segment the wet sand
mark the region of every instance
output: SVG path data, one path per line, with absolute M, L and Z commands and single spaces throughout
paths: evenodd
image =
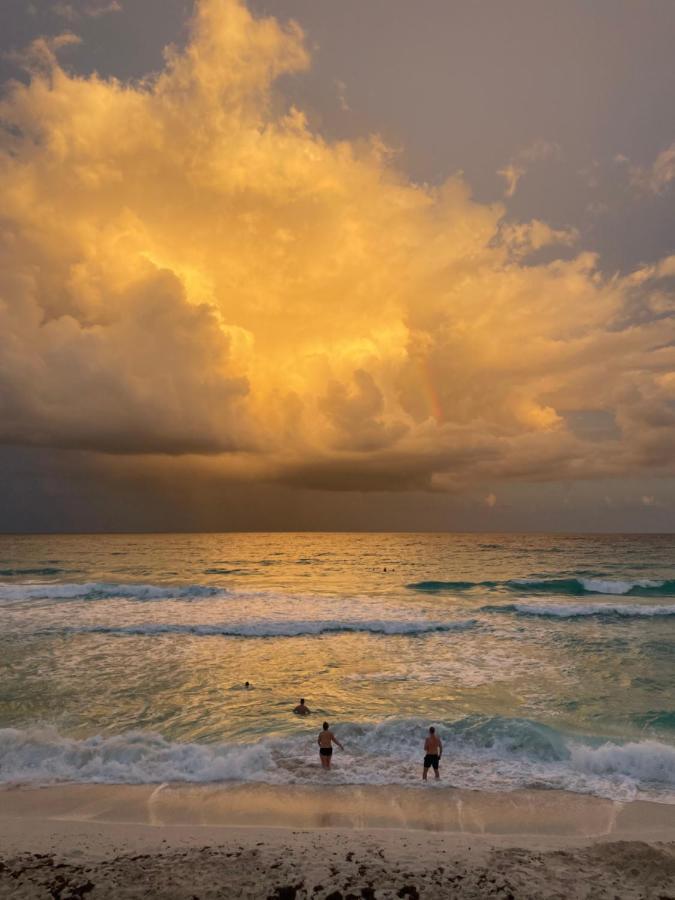
M 597 898 L 675 898 L 675 806 L 639 802 L 623 804 L 564 792 L 525 791 L 499 794 L 461 791 L 429 784 L 428 789 L 379 787 L 171 786 L 72 785 L 39 789 L 0 790 L 0 897 L 136 897 L 201 898 L 232 897 L 334 900 L 407 897 Z

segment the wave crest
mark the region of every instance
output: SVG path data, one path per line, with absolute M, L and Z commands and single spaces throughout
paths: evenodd
M 102 582 L 69 583 L 47 582 L 0 584 L 0 601 L 18 601 L 36 599 L 65 600 L 87 600 L 121 598 L 145 601 L 172 599 L 197 599 L 228 593 L 223 588 L 201 585 L 166 585 Z
M 643 596 L 657 595 L 668 596 L 675 595 L 675 580 L 655 580 L 651 579 L 625 580 L 580 577 L 563 579 L 515 579 L 504 583 L 511 589 L 521 590 L 525 587 L 528 591 L 550 593 L 563 593 L 575 595 L 592 594 L 624 595 Z
M 60 574 L 66 570 L 51 566 L 44 567 L 30 568 L 6 568 L 0 569 L 0 577 L 36 576 L 52 576 Z
M 497 613 L 508 613 L 524 616 L 551 618 L 609 617 L 614 618 L 666 617 L 675 615 L 675 605 L 613 604 L 605 602 L 592 604 L 537 604 L 519 603 L 499 605 L 489 605 L 482 607 L 482 612 Z
M 178 635 L 242 637 L 250 638 L 311 636 L 325 634 L 369 633 L 383 635 L 419 635 L 437 632 L 456 632 L 469 630 L 479 626 L 476 620 L 462 620 L 447 622 L 420 620 L 304 620 L 254 619 L 239 623 L 205 624 L 163 623 L 144 623 L 124 625 L 74 627 L 67 629 L 68 633 L 102 634 L 123 636 L 136 635 L 141 636 Z
M 481 589 L 533 593 L 580 596 L 587 594 L 625 595 L 638 596 L 675 596 L 675 580 L 656 580 L 652 579 L 624 580 L 609 579 L 597 577 L 567 577 L 546 579 L 536 578 L 523 578 L 500 581 L 423 581 L 405 585 L 408 589 L 420 592 L 433 593 L 443 593 L 464 592 Z
M 64 736 L 51 726 L 24 729 L 0 728 L 0 778 L 4 783 L 97 782 L 117 783 L 206 782 L 230 781 L 287 784 L 321 782 L 321 771 L 317 764 L 314 728 L 292 736 L 266 738 L 253 743 L 216 742 L 212 743 L 174 742 L 154 732 L 138 731 L 79 739 Z M 675 746 L 652 740 L 620 742 L 581 738 L 529 720 L 475 715 L 436 725 L 444 744 L 443 774 L 455 786 L 488 790 L 509 790 L 533 786 L 589 793 L 624 801 L 641 796 L 675 804 Z M 426 724 L 418 719 L 391 719 L 378 724 L 348 724 L 335 726 L 346 752 L 338 754 L 331 780 L 337 783 L 418 784 Z

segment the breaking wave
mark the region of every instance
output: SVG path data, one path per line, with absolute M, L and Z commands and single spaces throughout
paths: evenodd
M 570 577 L 546 579 L 527 578 L 498 581 L 424 581 L 405 585 L 408 589 L 428 593 L 461 592 L 479 589 L 516 591 L 520 593 L 543 593 L 547 594 L 581 596 L 587 594 L 628 595 L 635 596 L 675 596 L 675 580 L 654 580 L 650 579 L 630 580 L 616 580 L 601 578 Z
M 482 612 L 497 613 L 508 613 L 524 616 L 530 616 L 556 618 L 602 617 L 629 618 L 675 616 L 675 605 L 652 605 L 600 603 L 592 604 L 538 604 L 516 603 L 501 605 L 490 605 L 482 607 Z
M 473 589 L 482 587 L 487 588 L 493 588 L 499 586 L 500 582 L 492 581 L 444 581 L 430 580 L 407 584 L 406 586 L 409 590 L 413 590 L 421 592 L 435 593 L 463 591 L 468 591 Z
M 367 633 L 385 635 L 419 635 L 440 632 L 459 632 L 479 627 L 476 620 L 443 622 L 424 620 L 308 620 L 252 619 L 245 622 L 216 624 L 146 623 L 123 625 L 97 625 L 66 628 L 68 634 L 100 634 L 124 636 L 144 636 L 177 635 L 243 637 L 288 637 L 351 633 Z
M 35 599 L 68 600 L 88 600 L 118 598 L 125 598 L 144 601 L 171 599 L 194 599 L 214 596 L 228 593 L 223 588 L 200 585 L 181 586 L 103 582 L 69 583 L 47 582 L 9 583 L 0 584 L 0 601 L 17 601 Z
M 312 783 L 322 778 L 316 758 L 314 729 L 300 735 L 267 738 L 251 743 L 216 742 L 212 743 L 174 742 L 154 732 L 137 731 L 78 739 L 61 735 L 51 726 L 25 729 L 0 728 L 0 780 L 5 783 L 101 782 L 112 783 L 206 782 L 262 782 L 280 784 Z M 460 787 L 504 791 L 526 788 L 562 789 L 620 800 L 647 798 L 675 804 L 675 746 L 652 740 L 619 742 L 581 738 L 529 720 L 476 715 L 436 725 L 445 747 L 442 768 L 444 782 Z M 346 750 L 337 754 L 331 782 L 347 784 L 413 784 L 419 781 L 422 743 L 427 725 L 419 719 L 389 719 L 379 724 L 346 724 L 335 728 Z
M 654 580 L 650 579 L 630 580 L 616 580 L 600 578 L 572 578 L 566 579 L 539 580 L 535 579 L 517 579 L 505 583 L 509 588 L 522 591 L 524 587 L 529 592 L 562 593 L 574 595 L 595 594 L 644 596 L 675 596 L 675 580 Z

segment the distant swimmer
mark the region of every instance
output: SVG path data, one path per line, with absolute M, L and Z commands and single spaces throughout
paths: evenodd
M 299 705 L 294 708 L 293 712 L 297 715 L 305 716 L 311 713 L 311 711 L 305 704 L 305 699 L 301 697 Z
M 335 743 L 341 750 L 345 750 L 343 746 L 329 728 L 329 723 L 324 722 L 322 730 L 319 734 L 318 739 L 319 750 L 322 767 L 327 770 L 331 768 L 331 759 L 333 751 L 332 744 Z
M 433 726 L 429 728 L 429 734 L 425 740 L 424 747 L 425 755 L 423 765 L 423 780 L 427 781 L 427 776 L 429 768 L 434 768 L 435 778 L 439 780 L 439 765 L 443 750 L 441 739 L 435 733 L 435 729 Z
M 251 686 L 250 685 L 249 681 L 246 681 L 244 685 L 244 688 L 247 690 L 249 690 Z

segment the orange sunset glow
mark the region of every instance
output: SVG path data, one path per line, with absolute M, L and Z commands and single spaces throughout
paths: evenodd
M 478 201 L 462 171 L 449 172 L 438 184 L 411 179 L 399 151 L 374 131 L 347 140 L 324 136 L 315 115 L 285 97 L 287 80 L 311 79 L 315 52 L 300 24 L 253 13 L 242 0 L 200 0 L 193 10 L 186 43 L 166 49 L 162 70 L 132 81 L 75 72 L 66 60 L 81 39 L 71 30 L 36 39 L 19 56 L 24 77 L 6 85 L 0 113 L 3 122 L 0 341 L 4 443 L 80 457 L 102 479 L 207 479 L 210 483 L 292 485 L 294 490 L 410 492 L 482 497 L 520 483 L 573 485 L 610 480 L 673 475 L 675 328 L 670 314 L 675 257 L 666 255 L 623 272 L 607 270 L 575 226 L 513 216 L 507 206 L 531 167 L 556 159 L 557 147 L 540 139 L 501 170 L 502 194 Z M 670 176 L 664 159 L 640 176 L 644 184 Z
M 675 13 L 670 0 L 0 0 L 0 898 L 354 900 L 675 898 Z

